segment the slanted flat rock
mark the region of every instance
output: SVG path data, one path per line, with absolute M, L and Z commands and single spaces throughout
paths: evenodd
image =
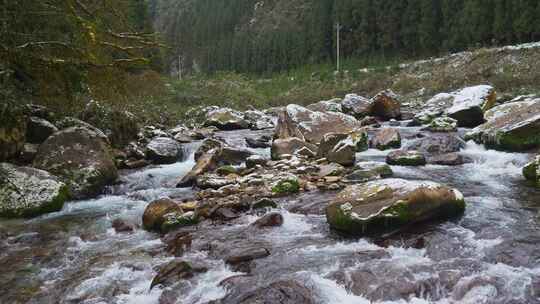
M 327 221 L 332 228 L 348 233 L 357 235 L 376 234 L 396 229 L 409 224 L 429 220 L 449 218 L 463 213 L 465 206 L 463 195 L 459 191 L 434 182 L 426 181 L 411 181 L 400 179 L 386 179 L 349 186 L 339 193 L 326 209 Z
M 489 120 L 485 123 L 477 127 L 470 132 L 466 134 L 465 138 L 474 140 L 475 142 L 485 144 L 487 147 L 507 151 L 523 151 L 535 148 L 540 147 L 540 98 L 535 100 L 503 105 L 493 108 L 488 114 Z

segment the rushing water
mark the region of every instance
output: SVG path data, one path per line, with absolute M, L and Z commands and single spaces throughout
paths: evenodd
M 205 223 L 194 233 L 192 248 L 181 258 L 195 262 L 203 261 L 209 270 L 183 286 L 180 304 L 204 303 L 222 298 L 229 292 L 242 292 L 267 285 L 276 280 L 295 279 L 309 288 L 318 303 L 368 303 L 372 301 L 384 303 L 540 303 L 540 229 L 537 216 L 540 205 L 540 192 L 526 184 L 521 175 L 521 168 L 531 155 L 491 151 L 471 142 L 461 152 L 474 162 L 460 166 L 393 167 L 396 177 L 411 179 L 428 179 L 456 187 L 464 193 L 468 206 L 463 217 L 450 221 L 417 225 L 404 232 L 381 239 L 346 239 L 329 230 L 323 211 L 325 205 L 334 193 L 308 193 L 280 201 L 284 226 L 261 231 L 248 225 L 259 217 L 247 214 L 225 226 Z M 192 190 L 174 188 L 175 181 L 193 166 L 193 144 L 185 147 L 189 157 L 181 162 L 122 174 L 122 183 L 111 188 L 107 195 L 91 200 L 67 203 L 61 211 L 30 220 L 0 221 L 0 303 L 158 303 L 163 290 L 156 288 L 149 291 L 150 283 L 158 266 L 172 259 L 166 252 L 158 235 L 138 229 L 132 234 L 116 233 L 110 224 L 117 218 L 140 225 L 143 210 L 150 201 L 165 196 L 181 199 L 194 195 Z M 270 250 L 271 256 L 252 262 L 250 275 L 237 291 L 227 290 L 220 282 L 227 278 L 240 276 L 243 272 L 227 267 L 222 257 L 238 248 L 263 247 Z M 241 145 L 246 134 L 255 136 L 251 131 L 220 133 L 229 143 Z M 358 158 L 369 160 L 383 160 L 387 152 L 369 150 L 358 154 Z M 404 134 L 413 134 L 416 129 L 402 128 Z M 268 150 L 256 149 L 257 153 L 268 154 Z

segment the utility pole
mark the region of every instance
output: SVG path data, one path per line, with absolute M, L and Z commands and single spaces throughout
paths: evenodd
M 337 65 L 337 70 L 339 73 L 340 69 L 340 34 L 341 26 L 339 22 L 338 21 L 336 25 L 337 39 L 336 49 Z

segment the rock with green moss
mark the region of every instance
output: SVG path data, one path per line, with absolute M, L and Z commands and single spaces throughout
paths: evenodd
M 355 164 L 353 172 L 345 176 L 345 180 L 348 182 L 353 182 L 355 183 L 360 182 L 364 182 L 372 180 L 391 177 L 394 174 L 390 166 L 385 163 L 379 162 L 360 162 Z
M 339 193 L 326 209 L 327 221 L 332 228 L 349 234 L 360 235 L 375 235 L 398 229 L 406 225 L 429 220 L 446 219 L 463 214 L 465 207 L 464 197 L 459 191 L 437 183 L 428 181 L 411 181 L 400 179 L 386 179 L 349 186 Z
M 297 179 L 293 178 L 287 178 L 281 180 L 277 182 L 275 186 L 272 187 L 272 192 L 275 194 L 280 195 L 284 195 L 298 193 L 300 189 L 300 185 Z
M 0 163 L 0 217 L 31 217 L 50 212 L 61 210 L 64 203 L 69 197 L 69 191 L 67 186 L 56 177 L 45 171 L 27 167 L 20 167 L 6 163 Z
M 250 127 L 250 123 L 244 119 L 244 115 L 237 111 L 227 108 L 215 108 L 217 109 L 212 109 L 206 113 L 206 118 L 204 124 L 206 126 L 214 126 L 221 130 L 228 130 L 247 129 Z
M 422 152 L 416 151 L 410 151 L 398 150 L 388 154 L 386 158 L 386 162 L 391 165 L 406 166 L 424 166 L 427 162 L 426 158 Z
M 117 179 L 118 174 L 113 155 L 108 140 L 103 134 L 87 127 L 81 126 L 79 127 L 72 127 L 58 132 L 48 138 L 40 147 L 33 163 L 34 167 L 50 172 L 60 178 L 69 186 L 71 194 L 77 199 L 82 199 L 94 197 L 100 194 L 105 186 L 113 183 Z
M 499 106 L 492 109 L 487 116 L 489 120 L 466 134 L 465 138 L 469 140 L 471 139 L 478 143 L 484 144 L 490 148 L 507 151 L 526 151 L 526 150 L 540 147 L 540 99 L 529 100 L 531 101 L 516 102 Z
M 161 224 L 160 233 L 166 233 L 175 229 L 188 226 L 196 225 L 199 221 L 198 217 L 194 211 L 184 212 L 174 211 L 163 215 L 163 223 Z
M 151 202 L 146 208 L 143 214 L 142 220 L 143 228 L 147 230 L 152 231 L 160 232 L 163 225 L 167 219 L 166 215 L 169 215 L 174 213 L 182 215 L 183 211 L 180 205 L 170 199 L 166 198 L 162 198 Z
M 429 131 L 434 132 L 455 132 L 457 131 L 458 121 L 450 117 L 444 116 L 443 117 L 439 117 L 432 120 L 426 129 Z
M 537 155 L 534 160 L 527 164 L 523 169 L 523 174 L 526 179 L 532 182 L 537 186 L 540 187 L 540 155 Z
M 238 174 L 238 168 L 235 167 L 231 165 L 226 165 L 218 168 L 216 171 L 217 174 L 222 175 Z

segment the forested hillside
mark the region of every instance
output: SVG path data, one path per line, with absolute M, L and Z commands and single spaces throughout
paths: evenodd
M 463 50 L 469 47 L 503 45 L 540 39 L 540 23 L 535 22 L 535 16 L 540 16 L 540 4 L 534 0 L 302 0 L 236 0 L 226 1 L 204 0 L 151 0 L 150 4 L 156 27 L 163 35 L 172 48 L 168 57 L 168 66 L 177 69 L 179 59 L 183 70 L 199 69 L 203 71 L 230 70 L 245 72 L 271 72 L 284 70 L 304 64 L 328 61 L 335 56 L 336 33 L 334 25 L 339 21 L 342 25 L 342 53 L 345 58 L 360 58 L 366 62 L 391 58 L 422 57 Z

